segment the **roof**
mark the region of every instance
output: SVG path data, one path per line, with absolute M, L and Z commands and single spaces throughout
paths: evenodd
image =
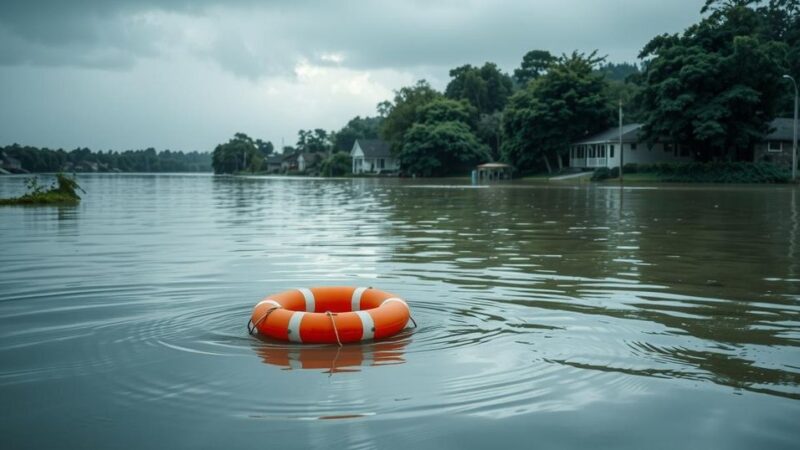
M 576 145 L 598 143 L 608 143 L 619 142 L 620 134 L 619 127 L 611 127 L 606 130 L 587 137 L 573 144 Z M 622 126 L 622 136 L 623 142 L 638 142 L 639 132 L 643 125 L 638 123 L 627 124 Z
M 793 118 L 776 118 L 770 124 L 771 131 L 764 139 L 768 141 L 793 141 Z M 619 141 L 619 127 L 611 127 L 605 131 L 592 135 L 574 143 L 573 145 L 589 144 L 596 143 L 614 143 Z M 623 142 L 638 142 L 642 124 L 634 123 L 627 125 L 623 125 Z
M 269 164 L 280 164 L 284 159 L 284 155 L 280 154 L 272 154 L 267 156 L 266 161 Z
M 765 140 L 770 141 L 791 141 L 794 139 L 793 135 L 794 119 L 790 118 L 775 118 L 770 124 L 771 132 L 766 135 Z
M 477 166 L 478 169 L 508 169 L 512 168 L 512 166 L 508 164 L 500 163 L 486 163 Z
M 379 139 L 357 139 L 356 143 L 362 150 L 366 158 L 386 158 L 391 157 L 390 146 L 387 142 Z

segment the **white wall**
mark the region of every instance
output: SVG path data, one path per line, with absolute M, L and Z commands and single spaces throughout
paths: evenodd
M 686 151 L 682 153 L 679 146 L 677 153 L 674 149 L 667 151 L 665 145 L 660 143 L 651 145 L 641 143 L 635 144 L 623 143 L 624 155 L 623 164 L 650 164 L 668 162 L 691 162 L 692 158 Z M 611 168 L 620 166 L 620 159 L 619 144 L 599 143 L 584 145 L 583 157 L 578 157 L 579 153 L 574 145 L 570 150 L 570 167 L 589 168 L 606 167 Z M 613 148 L 613 158 L 611 155 Z M 591 150 L 594 145 L 594 151 Z

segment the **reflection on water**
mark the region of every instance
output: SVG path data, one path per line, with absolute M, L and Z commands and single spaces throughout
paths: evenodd
M 344 180 L 151 175 L 86 175 L 80 182 L 89 194 L 74 208 L 9 208 L 0 210 L 0 362 L 0 394 L 5 401 L 26 407 L 0 412 L 0 429 L 15 447 L 50 447 L 59 438 L 76 447 L 87 445 L 90 434 L 100 442 L 137 448 L 186 444 L 186 435 L 201 432 L 202 423 L 222 424 L 228 431 L 217 446 L 250 446 L 260 431 L 285 432 L 278 445 L 372 447 L 418 445 L 463 432 L 496 429 L 475 418 L 500 419 L 503 437 L 522 436 L 538 423 L 537 441 L 547 447 L 604 434 L 613 448 L 641 448 L 652 443 L 628 432 L 636 428 L 651 436 L 665 430 L 676 447 L 728 438 L 725 448 L 792 447 L 800 436 L 793 421 L 800 411 L 800 283 L 797 251 L 799 198 L 796 187 L 638 186 L 539 186 L 516 182 L 481 187 L 405 180 Z M 370 285 L 400 294 L 411 303 L 419 328 L 390 340 L 340 348 L 285 345 L 248 336 L 245 325 L 253 305 L 267 293 L 318 285 Z M 0 196 L 15 195 L 24 186 L 21 177 L 0 178 Z M 31 437 L 24 432 L 42 421 L 55 424 L 51 434 Z M 306 428 L 306 420 L 326 418 L 335 428 Z M 459 442 L 458 448 L 484 448 L 479 439 Z M 624 426 L 603 422 L 610 409 Z M 399 425 L 415 431 L 390 440 Z M 688 429 L 668 429 L 680 416 Z M 570 428 L 575 416 L 584 418 L 582 429 Z M 64 415 L 65 407 L 91 413 Z
M 341 372 L 358 372 L 362 366 L 376 366 L 398 364 L 404 364 L 404 349 L 408 345 L 410 338 L 402 338 L 380 341 L 363 345 L 329 346 L 314 346 L 280 345 L 266 343 L 255 347 L 256 351 L 264 363 L 280 367 L 287 370 L 313 370 L 322 372 L 330 375 Z

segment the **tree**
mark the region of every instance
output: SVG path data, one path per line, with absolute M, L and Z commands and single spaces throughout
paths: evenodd
M 233 173 L 244 170 L 251 165 L 253 156 L 259 153 L 258 149 L 252 139 L 244 133 L 236 133 L 233 138 L 224 144 L 217 145 L 212 154 L 212 166 L 215 173 Z
M 298 131 L 298 140 L 296 145 L 296 149 L 301 152 L 315 153 L 326 152 L 330 149 L 331 145 L 330 137 L 326 131 L 320 128 L 313 130 L 304 130 L 302 129 Z
M 500 151 L 502 136 L 502 112 L 498 111 L 491 114 L 482 114 L 478 121 L 476 129 L 476 135 L 481 141 L 489 146 L 490 150 L 490 156 L 492 161 L 498 161 L 501 157 Z
M 769 123 L 778 111 L 779 104 L 787 89 L 781 82 L 781 75 L 787 70 L 785 56 L 788 51 L 786 42 L 772 40 L 767 10 L 757 10 L 746 6 L 754 2 L 743 0 L 734 0 L 726 2 L 708 2 L 705 11 L 711 11 L 710 15 L 681 34 L 659 36 L 650 41 L 641 52 L 640 57 L 648 59 L 643 75 L 645 81 L 639 96 L 643 117 L 645 138 L 650 141 L 666 140 L 688 146 L 693 149 L 698 159 L 752 159 L 752 148 L 769 130 Z
M 343 128 L 334 134 L 333 140 L 333 147 L 335 151 L 350 152 L 352 149 L 356 139 L 376 139 L 379 135 L 379 130 L 382 120 L 380 117 L 368 117 L 362 118 L 358 116 L 349 121 Z
M 524 87 L 530 81 L 538 78 L 546 73 L 549 68 L 557 59 L 550 52 L 543 50 L 531 50 L 523 56 L 520 68 L 514 70 L 514 78 L 520 86 Z
M 324 176 L 342 176 L 351 173 L 352 169 L 352 161 L 348 152 L 337 152 L 322 160 L 320 167 L 320 173 Z
M 538 169 L 542 164 L 551 170 L 550 158 L 555 158 L 561 165 L 561 156 L 569 149 L 569 144 L 579 138 L 603 129 L 609 124 L 612 112 L 609 100 L 606 96 L 606 83 L 603 76 L 594 70 L 602 60 L 594 52 L 588 55 L 574 52 L 570 56 L 564 55 L 551 65 L 547 73 L 532 82 L 512 97 L 503 115 L 502 127 L 505 138 L 501 148 L 502 158 L 524 172 Z
M 488 150 L 484 144 L 480 143 L 465 123 L 454 121 L 434 123 L 416 123 L 407 131 L 402 148 L 398 155 L 402 166 L 406 172 L 423 176 L 441 176 L 464 172 L 467 168 L 486 160 L 488 156 Z
M 388 111 L 387 114 L 380 127 L 380 133 L 385 140 L 392 142 L 393 147 L 397 148 L 402 137 L 407 130 L 419 119 L 418 114 L 418 109 L 434 99 L 441 97 L 441 94 L 432 88 L 426 80 L 420 80 L 414 86 L 404 87 L 395 92 L 394 102 L 389 106 L 384 105 L 384 111 Z
M 255 144 L 260 153 L 262 157 L 266 157 L 272 154 L 274 150 L 273 144 L 269 141 L 264 141 L 260 139 L 256 139 Z
M 508 75 L 500 71 L 496 64 L 487 62 L 480 68 L 469 65 L 460 66 L 450 71 L 451 80 L 444 93 L 449 99 L 465 99 L 476 108 L 481 114 L 490 114 L 504 108 L 513 90 L 513 82 Z

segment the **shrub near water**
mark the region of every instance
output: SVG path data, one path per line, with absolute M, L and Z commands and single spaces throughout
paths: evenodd
M 77 184 L 74 178 L 71 178 L 59 172 L 56 176 L 56 184 L 51 185 L 49 189 L 45 190 L 44 186 L 40 185 L 36 177 L 28 179 L 27 184 L 28 192 L 20 197 L 7 199 L 0 199 L 0 205 L 26 205 L 49 204 L 76 204 L 80 201 L 80 197 L 76 191 L 86 192 Z
M 704 163 L 695 162 L 675 164 L 669 163 L 647 164 L 624 164 L 624 174 L 646 173 L 655 174 L 658 181 L 669 182 L 677 182 L 734 183 L 786 183 L 790 181 L 790 174 L 788 169 L 782 168 L 769 163 L 729 162 L 720 162 Z

